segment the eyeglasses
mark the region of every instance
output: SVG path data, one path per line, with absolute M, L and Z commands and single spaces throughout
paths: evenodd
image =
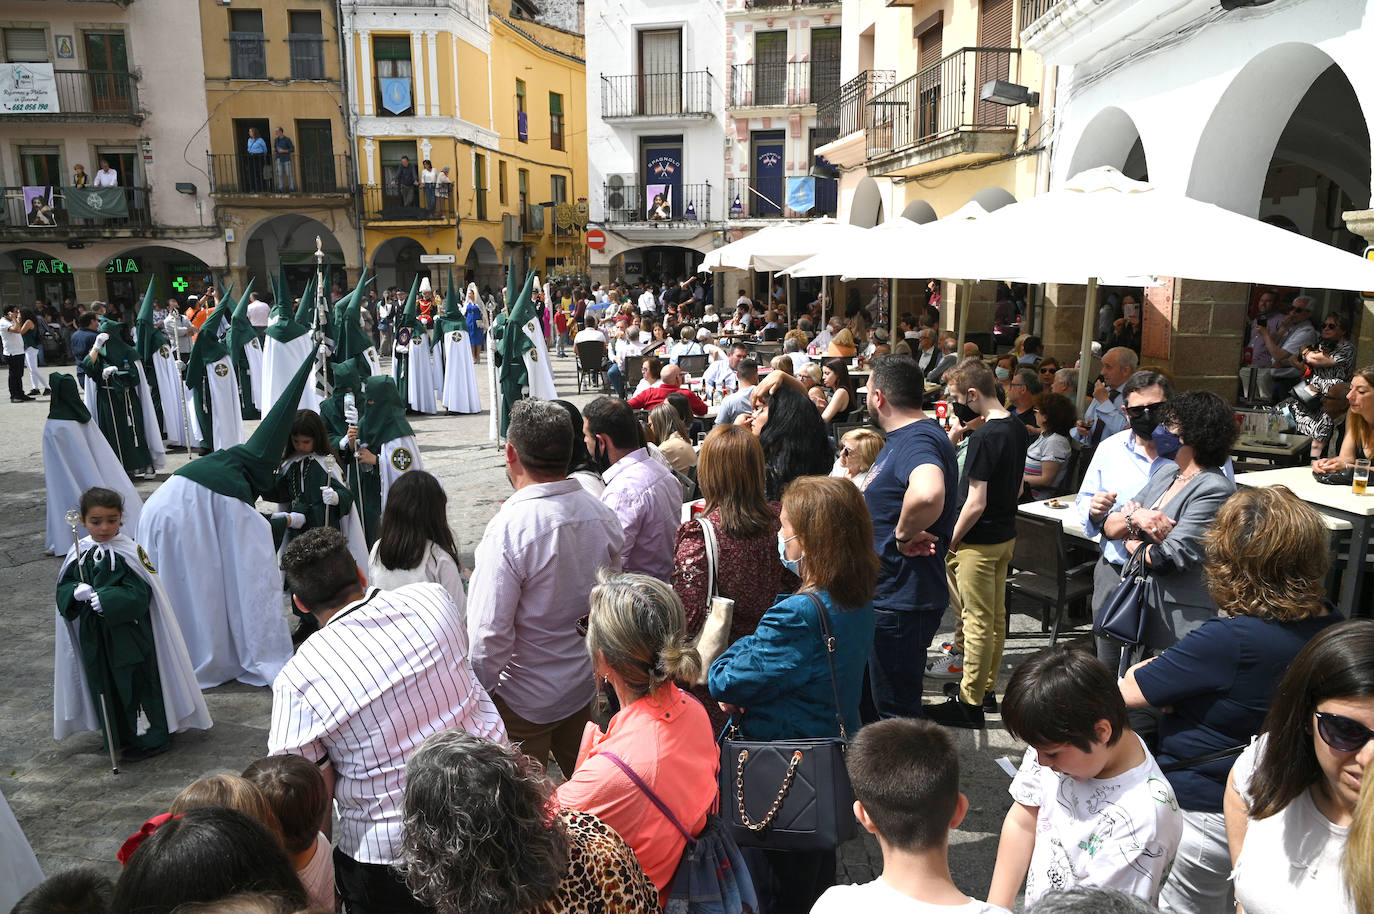
M 1347 753 L 1360 751 L 1374 736 L 1374 731 L 1355 720 L 1341 715 L 1327 712 L 1315 712 L 1318 732 L 1324 742 L 1334 750 Z
M 1054 374 L 1057 369 L 1050 367 L 1043 367 L 1039 369 L 1039 374 Z
M 1328 322 L 1323 325 L 1323 329 L 1339 329 L 1339 324 L 1332 322 Z
M 1125 410 L 1128 416 L 1133 419 L 1148 416 L 1155 417 L 1161 414 L 1166 404 L 1164 403 L 1150 404 L 1126 407 Z
M 844 456 L 849 456 L 853 454 L 853 451 L 847 446 L 843 446 L 841 449 L 841 454 Z
M 584 614 L 577 619 L 575 623 L 575 628 L 579 636 L 586 638 L 589 628 L 589 614 Z

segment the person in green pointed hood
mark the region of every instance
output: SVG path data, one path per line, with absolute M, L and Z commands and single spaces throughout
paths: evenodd
M 244 436 L 237 378 L 232 365 L 228 346 L 218 338 L 218 332 L 230 309 L 230 304 L 227 300 L 217 306 L 197 331 L 185 369 L 184 384 L 193 394 L 192 426 L 191 431 L 193 441 L 202 453 L 227 448 L 244 442 Z
M 320 413 L 330 440 L 337 452 L 346 482 L 357 499 L 369 549 L 379 535 L 381 510 L 381 476 L 377 454 L 359 444 L 358 427 L 367 408 L 364 388 L 353 363 L 341 363 L 335 366 L 334 388 L 330 397 L 321 403 Z
M 262 399 L 262 348 L 248 314 L 249 305 L 257 301 L 257 296 L 253 289 L 254 281 L 250 281 L 245 293 L 231 311 L 231 321 L 227 339 L 228 347 L 238 380 L 242 419 L 255 419 L 261 417 Z
M 431 415 L 437 412 L 432 358 L 427 333 L 418 316 L 418 300 L 419 276 L 413 283 L 398 325 L 392 373 L 405 407 L 416 412 Z
M 183 447 L 187 445 L 189 434 L 189 419 L 181 376 L 177 363 L 177 355 L 160 325 L 153 318 L 155 302 L 156 282 L 155 278 L 148 285 L 136 322 L 136 349 L 143 365 L 164 437 L 169 444 Z
M 405 416 L 405 407 L 394 379 L 384 376 L 372 376 L 365 383 L 365 407 L 358 426 L 357 439 L 360 448 L 365 448 L 377 456 L 381 482 L 381 505 L 384 510 L 387 492 L 394 481 L 410 469 L 423 469 L 423 463 L 414 434 Z
M 508 274 L 507 297 L 507 310 L 497 318 L 491 332 L 496 342 L 494 348 L 497 353 L 501 396 L 500 433 L 504 436 L 508 425 L 510 409 L 516 401 L 527 395 L 529 390 L 529 372 L 525 362 L 525 353 L 534 349 L 534 343 L 523 330 L 523 325 L 535 317 L 531 298 L 535 274 L 529 273 L 519 296 L 512 301 L 515 274 L 513 262 Z
M 309 327 L 315 295 L 315 282 L 313 278 L 308 282 L 298 306 L 293 303 L 288 286 L 279 283 L 275 294 L 277 299 L 267 328 L 262 357 L 263 369 L 262 391 L 264 407 L 270 410 L 280 398 L 295 370 L 307 353 L 315 350 Z M 317 376 L 307 383 L 299 403 L 299 408 L 319 410 L 320 401 L 316 387 Z
M 72 546 L 72 531 L 65 518 L 66 512 L 77 507 L 82 493 L 95 485 L 121 493 L 125 501 L 124 520 L 131 530 L 135 526 L 142 507 L 142 500 L 111 447 L 92 417 L 81 397 L 76 379 L 70 374 L 55 372 L 48 377 L 52 393 L 42 439 L 43 466 L 46 486 L 46 548 L 56 555 L 63 555 Z M 86 536 L 85 528 L 78 524 L 77 535 Z
M 148 550 L 172 599 L 201 688 L 209 688 L 234 679 L 256 686 L 269 686 L 292 652 L 282 599 L 282 581 L 276 559 L 276 534 L 305 524 L 304 516 L 279 512 L 270 520 L 255 509 L 257 499 L 275 488 L 281 461 L 297 411 L 297 404 L 313 368 L 313 352 L 297 368 L 290 384 L 248 441 L 183 465 L 148 499 L 139 523 L 137 540 Z
M 91 350 L 80 364 L 86 380 L 86 403 L 94 412 L 99 426 L 127 472 L 134 476 L 150 476 L 165 463 L 165 453 L 152 399 L 137 351 L 126 341 L 124 325 L 107 317 L 100 323 L 100 331 Z
M 443 315 L 436 323 L 438 330 L 437 344 L 444 354 L 444 369 L 439 401 L 451 413 L 475 413 L 481 411 L 477 378 L 463 305 L 452 283 L 451 270 L 449 290 L 445 298 Z M 471 298 L 476 298 L 476 285 L 470 284 L 467 291 Z

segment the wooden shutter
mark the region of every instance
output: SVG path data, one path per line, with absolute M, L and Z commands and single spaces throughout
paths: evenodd
M 924 70 L 938 62 L 943 57 L 942 50 L 942 24 L 937 24 L 923 32 L 918 38 L 918 70 Z
M 981 0 L 979 16 L 979 47 L 991 49 L 1010 49 L 1013 40 L 1012 21 L 1014 0 Z M 1009 80 L 1011 71 L 1011 55 L 1009 51 L 984 50 L 977 52 L 974 63 L 975 77 L 975 94 L 987 82 L 995 80 Z M 1012 122 L 1014 115 L 1013 109 L 980 100 L 975 107 L 975 126 L 1001 126 Z

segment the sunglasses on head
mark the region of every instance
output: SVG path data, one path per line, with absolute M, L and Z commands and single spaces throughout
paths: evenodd
M 1327 712 L 1315 712 L 1318 733 L 1326 744 L 1334 750 L 1347 753 L 1360 751 L 1374 736 L 1374 731 L 1355 720 L 1341 715 Z
M 577 619 L 575 623 L 575 628 L 579 636 L 584 637 L 588 634 L 589 626 L 589 614 L 584 614 Z

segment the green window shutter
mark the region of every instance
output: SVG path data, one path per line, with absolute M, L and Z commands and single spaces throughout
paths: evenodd
M 560 94 L 550 92 L 550 114 L 554 116 L 563 116 L 562 104 L 563 100 Z

